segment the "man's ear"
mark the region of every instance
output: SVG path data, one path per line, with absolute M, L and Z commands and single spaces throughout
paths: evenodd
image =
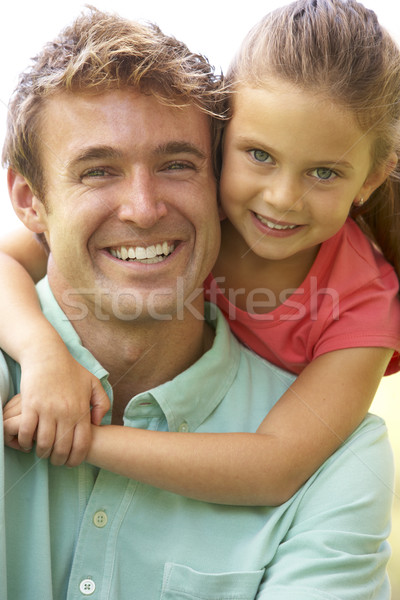
M 372 193 L 388 178 L 391 173 L 396 167 L 398 160 L 397 154 L 393 152 L 385 163 L 370 173 L 364 183 L 359 195 L 366 201 Z
M 27 228 L 36 233 L 44 233 L 46 230 L 46 211 L 44 205 L 35 195 L 24 177 L 10 168 L 7 173 L 7 179 L 8 189 L 12 204 L 15 212 L 18 217 Z

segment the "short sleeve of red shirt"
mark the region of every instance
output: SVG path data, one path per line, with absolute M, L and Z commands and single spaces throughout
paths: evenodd
M 253 314 L 237 308 L 229 299 L 234 292 L 226 288 L 219 277 L 216 281 L 211 274 L 205 282 L 205 299 L 217 304 L 228 320 L 232 330 L 242 342 L 264 358 L 285 369 L 297 374 L 313 359 L 325 353 L 345 348 L 364 347 L 386 347 L 395 351 L 385 375 L 400 371 L 400 317 L 399 282 L 393 268 L 371 244 L 353 220 L 349 219 L 336 235 L 322 244 L 316 259 L 307 277 L 299 288 L 288 291 L 286 301 L 273 311 L 262 314 Z M 268 297 L 268 281 L 265 290 Z

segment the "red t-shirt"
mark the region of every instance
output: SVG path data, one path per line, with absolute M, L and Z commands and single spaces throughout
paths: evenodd
M 205 281 L 205 296 L 207 300 L 216 304 L 228 320 L 232 330 L 241 342 L 272 363 L 296 374 L 315 358 L 327 352 L 346 348 L 363 347 L 378 347 L 393 348 L 395 352 L 385 374 L 389 375 L 400 370 L 400 317 L 399 282 L 393 268 L 372 245 L 353 220 L 349 218 L 337 234 L 322 244 L 312 267 L 302 285 L 298 288 L 279 306 L 271 312 L 260 314 L 249 313 L 236 307 L 229 299 L 229 290 L 224 289 L 224 294 L 211 274 Z

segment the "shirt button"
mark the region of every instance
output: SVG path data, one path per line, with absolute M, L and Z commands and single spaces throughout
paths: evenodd
M 107 523 L 108 519 L 107 515 L 104 511 L 100 510 L 95 513 L 93 517 L 93 522 L 96 527 L 101 528 L 105 527 Z
M 94 593 L 96 587 L 94 581 L 90 579 L 85 579 L 80 582 L 80 583 L 79 587 L 80 591 L 83 595 L 90 595 Z
M 189 431 L 189 427 L 187 421 L 186 423 L 185 421 L 181 423 L 178 429 L 179 432 L 187 432 Z

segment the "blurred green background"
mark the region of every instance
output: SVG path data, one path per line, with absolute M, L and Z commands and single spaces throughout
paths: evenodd
M 385 419 L 389 432 L 390 440 L 394 451 L 396 467 L 396 472 L 395 489 L 393 495 L 393 505 L 392 532 L 389 540 L 392 548 L 392 555 L 390 560 L 388 569 L 392 587 L 392 600 L 400 600 L 400 477 L 399 473 L 400 457 L 400 373 L 383 379 L 374 400 L 370 411 L 379 415 Z

